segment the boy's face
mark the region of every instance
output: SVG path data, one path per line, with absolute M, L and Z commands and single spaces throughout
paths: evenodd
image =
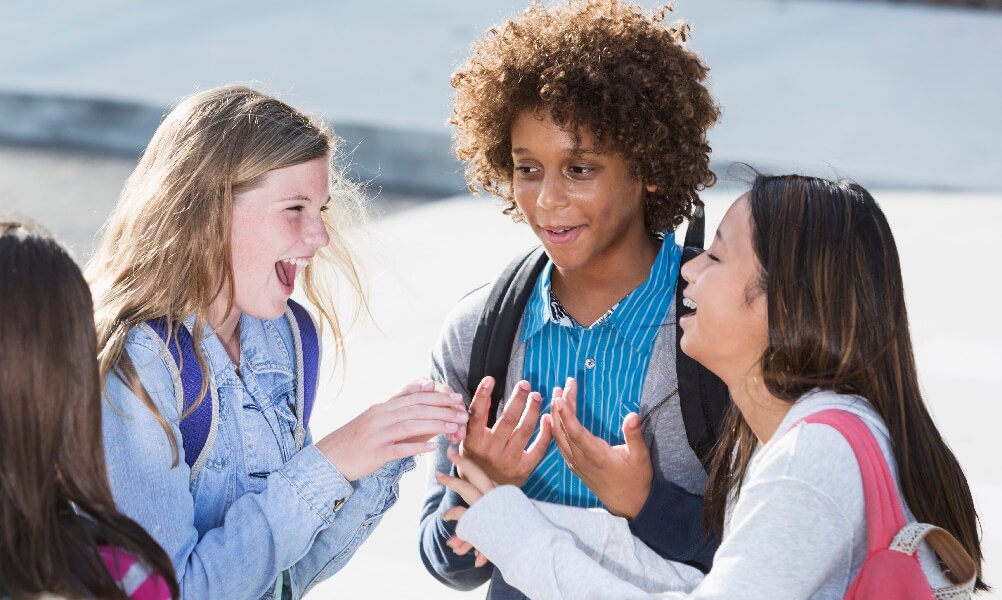
M 563 270 L 610 268 L 629 260 L 631 250 L 650 243 L 644 220 L 644 185 L 632 177 L 627 161 L 618 153 L 599 154 L 594 151 L 596 140 L 586 128 L 580 131 L 580 146 L 576 146 L 573 132 L 560 127 L 546 111 L 523 110 L 513 121 L 511 132 L 514 198 L 518 208 L 556 266 Z

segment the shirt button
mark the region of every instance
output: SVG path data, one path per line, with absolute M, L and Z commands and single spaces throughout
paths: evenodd
M 588 369 L 593 369 L 596 365 L 596 360 L 593 358 L 587 358 L 584 362 L 584 366 Z
M 333 506 L 333 510 L 334 512 L 338 512 L 343 506 L 345 502 L 346 501 L 342 498 L 335 501 Z

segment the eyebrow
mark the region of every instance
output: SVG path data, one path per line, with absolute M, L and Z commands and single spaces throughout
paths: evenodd
M 578 147 L 576 148 L 566 148 L 563 150 L 567 151 L 576 156 L 586 154 L 599 154 L 594 148 L 584 148 Z M 513 155 L 532 153 L 528 148 L 520 147 L 516 147 L 511 150 Z
M 278 199 L 277 202 L 301 201 L 312 202 L 312 199 L 304 195 L 300 194 L 295 194 L 295 195 L 283 198 Z M 330 203 L 332 198 L 329 194 L 321 205 L 326 205 Z
M 727 245 L 726 241 L 721 233 L 720 229 L 718 228 L 715 232 L 715 236 L 714 234 L 715 239 L 719 240 L 722 244 Z

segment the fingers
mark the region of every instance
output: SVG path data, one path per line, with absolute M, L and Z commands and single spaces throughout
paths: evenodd
M 650 461 L 650 453 L 642 432 L 641 425 L 641 421 L 637 413 L 629 413 L 624 420 L 622 431 L 629 455 L 631 460 L 637 460 Z
M 460 495 L 467 504 L 471 506 L 482 496 L 480 489 L 471 482 L 439 472 L 435 476 L 440 483 Z
M 485 493 L 496 486 L 478 464 L 466 457 L 460 455 L 453 446 L 447 450 L 447 456 L 462 472 L 464 478 L 475 486 L 481 492 Z
M 399 443 L 412 443 L 428 441 L 438 435 L 443 434 L 448 435 L 457 434 L 462 425 L 453 422 L 434 420 L 408 420 L 392 424 L 377 435 L 383 435 L 390 444 Z
M 532 434 L 536 428 L 536 424 L 538 420 L 542 402 L 542 396 L 537 392 L 531 392 L 528 397 L 525 407 L 517 426 L 512 433 L 510 438 L 509 443 L 516 445 L 520 449 L 524 449 Z
M 469 408 L 470 420 L 469 425 L 471 434 L 478 436 L 482 429 L 486 427 L 490 408 L 491 396 L 495 383 L 493 377 L 487 376 L 482 379 L 471 401 Z
M 549 446 L 552 436 L 552 419 L 551 415 L 547 414 L 540 419 L 540 429 L 532 443 L 526 450 L 525 459 L 530 467 L 534 470 L 544 456 Z
M 531 390 L 530 384 L 524 380 L 517 383 L 497 420 L 492 430 L 496 435 L 500 435 L 501 439 L 505 440 L 509 439 L 513 431 L 518 424 L 526 407 L 526 402 Z M 520 449 L 524 447 L 524 440 L 523 443 Z
M 405 385 L 398 393 L 390 398 L 396 398 L 422 391 L 434 391 L 435 387 L 435 382 L 430 379 L 422 377 L 415 380 Z
M 414 404 L 412 405 L 404 406 L 388 414 L 397 422 L 409 420 L 436 420 L 450 422 L 465 426 L 469 419 L 469 415 L 466 411 L 458 409 L 455 405 L 442 406 L 436 405 Z
M 466 511 L 468 507 L 462 506 L 454 506 L 447 510 L 443 514 L 443 521 L 458 521 Z M 454 535 L 450 540 L 462 541 L 461 539 Z M 454 550 L 456 549 L 450 545 Z
M 551 403 L 551 413 L 550 415 L 552 422 L 551 428 L 554 441 L 565 460 L 568 464 L 573 472 L 576 470 L 576 463 L 573 448 L 569 440 L 565 425 L 562 417 L 560 409 L 563 403 L 562 398 L 557 395 L 558 389 L 555 388 Z
M 374 408 L 383 412 L 392 412 L 408 406 L 421 404 L 433 406 L 454 406 L 457 410 L 461 409 L 465 411 L 465 405 L 461 394 L 457 393 L 449 393 L 425 390 L 420 390 L 404 395 L 398 395 L 383 403 L 374 405 Z
M 469 543 L 454 535 L 447 540 L 446 545 L 450 547 L 456 555 L 463 556 L 467 554 L 467 553 L 475 548 Z M 444 513 L 447 515 L 455 509 L 461 509 L 464 513 L 466 508 L 460 507 L 455 507 Z M 450 519 L 446 518 L 446 520 L 458 520 L 458 518 Z

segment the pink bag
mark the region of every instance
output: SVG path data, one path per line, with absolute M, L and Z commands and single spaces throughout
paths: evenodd
M 844 410 L 830 409 L 805 417 L 804 422 L 829 425 L 843 435 L 853 449 L 861 471 L 868 533 L 868 553 L 855 580 L 851 583 L 845 598 L 851 600 L 955 600 L 971 598 L 977 570 L 974 561 L 954 536 L 939 527 L 923 523 L 906 523 L 895 480 L 873 435 L 860 418 Z M 928 541 L 946 568 L 955 585 L 937 590 L 932 589 L 921 567 L 917 552 L 922 539 Z

